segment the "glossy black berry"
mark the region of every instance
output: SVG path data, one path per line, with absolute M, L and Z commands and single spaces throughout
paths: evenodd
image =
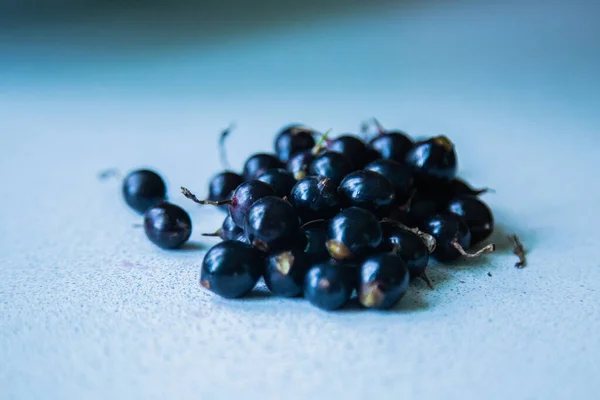
M 225 298 L 238 298 L 243 296 L 251 291 L 264 271 L 264 257 L 258 250 L 247 244 L 237 241 L 225 241 L 216 245 L 209 250 L 204 258 L 201 270 L 200 282 L 203 287 Z
M 471 235 L 468 226 L 460 216 L 450 213 L 441 213 L 433 216 L 428 220 L 425 226 L 425 231 L 432 235 L 436 241 L 436 248 L 432 254 L 434 258 L 441 262 L 451 262 L 461 257 L 461 252 L 456 248 L 457 243 L 461 248 L 466 249 L 471 245 Z
M 382 231 L 380 223 L 373 213 L 364 209 L 356 207 L 352 207 L 343 210 L 334 217 L 329 223 L 326 246 L 332 258 L 342 261 L 349 261 L 358 260 L 370 254 L 380 245 L 382 238 Z
M 406 156 L 406 163 L 414 169 L 417 179 L 424 181 L 432 181 L 436 182 L 440 180 L 444 181 L 455 179 L 457 172 L 457 160 L 454 145 L 449 139 L 444 136 L 439 136 L 420 142 L 416 143 Z
M 190 237 L 192 230 L 191 220 L 187 212 L 178 206 L 167 202 L 163 202 L 149 208 L 144 215 L 144 229 L 147 236 L 150 241 L 159 247 L 165 249 L 174 249 L 179 247 L 185 243 Z
M 137 170 L 129 173 L 124 179 L 122 187 L 122 192 L 126 203 L 133 209 L 139 213 L 144 213 L 150 207 L 159 203 L 165 199 L 166 193 L 166 186 L 162 178 L 155 172 L 148 170 Z
M 310 129 L 300 125 L 291 125 L 282 129 L 276 137 L 274 145 L 275 152 L 283 163 L 287 163 L 294 154 L 309 150 L 315 145 L 314 132 Z
M 390 131 L 381 133 L 369 142 L 370 147 L 376 151 L 380 158 L 392 160 L 400 163 L 404 163 L 406 155 L 412 148 L 414 144 L 410 138 L 405 133 L 396 131 Z
M 223 240 L 235 240 L 238 234 L 243 233 L 243 230 L 235 224 L 235 223 L 229 214 L 224 220 L 221 227 L 214 233 L 204 233 L 203 236 L 215 237 L 219 237 Z
M 272 186 L 261 181 L 255 180 L 251 180 L 243 183 L 234 191 L 229 206 L 229 212 L 233 220 L 238 226 L 245 227 L 246 217 L 251 206 L 259 199 L 269 196 L 276 196 L 276 192 Z
M 285 169 L 277 168 L 279 169 L 272 169 L 267 171 L 258 177 L 258 180 L 269 184 L 276 190 L 277 196 L 282 197 L 289 197 L 290 193 L 292 189 L 296 183 L 296 180 L 291 172 Z
M 213 176 L 209 182 L 209 189 L 208 200 L 213 201 L 220 201 L 229 200 L 235 190 L 244 180 L 239 174 L 229 171 L 224 171 Z M 218 206 L 223 210 L 227 210 L 227 205 Z
M 302 230 L 306 238 L 306 245 L 304 249 L 305 252 L 313 262 L 319 262 L 324 261 L 330 257 L 329 253 L 326 246 L 328 228 L 329 226 L 329 220 L 319 220 L 303 225 Z
M 295 185 L 291 191 L 290 200 L 302 222 L 306 223 L 314 220 L 331 218 L 341 209 L 336 185 L 328 178 L 314 176 L 310 176 L 300 180 Z
M 408 230 L 390 223 L 382 223 L 383 233 L 383 239 L 380 247 L 380 251 L 385 252 L 393 252 L 403 259 L 410 274 L 411 278 L 421 277 L 425 272 L 429 259 L 429 252 L 426 244 L 418 235 Z
M 469 228 L 471 235 L 471 245 L 476 244 L 487 238 L 492 234 L 494 226 L 494 220 L 493 215 L 489 207 L 481 200 L 474 196 L 462 195 L 452 200 L 448 206 L 448 211 L 455 214 L 459 215 L 464 221 Z
M 246 181 L 256 179 L 261 175 L 270 169 L 285 168 L 285 164 L 280 161 L 275 155 L 263 153 L 258 153 L 251 156 L 246 162 L 244 166 L 243 172 L 243 176 Z
M 367 308 L 380 309 L 389 309 L 396 305 L 406 293 L 408 289 L 410 276 L 405 263 L 402 258 L 398 255 L 390 253 L 383 253 L 368 257 L 360 266 L 357 291 L 360 304 Z
M 352 166 L 346 157 L 340 153 L 328 151 L 321 154 L 314 159 L 310 165 L 308 171 L 309 175 L 325 177 L 331 179 L 334 184 L 339 184 L 346 175 L 353 171 Z
M 286 250 L 268 256 L 266 262 L 266 269 L 264 275 L 265 284 L 272 293 L 279 296 L 288 297 L 296 297 L 303 293 L 304 280 L 311 264 L 310 259 L 302 250 Z
M 298 153 L 291 157 L 287 164 L 286 168 L 293 174 L 296 180 L 302 179 L 308 175 L 308 170 L 315 156 L 311 151 L 307 151 Z
M 250 208 L 247 215 L 244 231 L 249 241 L 256 247 L 264 251 L 274 251 L 287 248 L 291 242 L 298 237 L 300 225 L 298 217 L 292 206 L 289 202 L 277 197 L 265 197 L 256 201 Z
M 407 216 L 407 220 L 406 224 L 412 227 L 424 227 L 424 225 L 430 217 L 444 210 L 446 205 L 445 198 L 438 195 L 420 190 L 418 190 L 413 196 L 406 210 Z
M 347 175 L 340 184 L 338 190 L 341 202 L 344 207 L 349 207 L 353 206 L 363 208 L 372 212 L 379 217 L 383 217 L 387 215 L 392 207 L 395 203 L 395 191 L 393 185 L 386 177 L 379 173 L 368 170 L 360 170 Z
M 393 185 L 396 197 L 396 204 L 404 204 L 408 200 L 411 193 L 413 181 L 412 173 L 411 169 L 404 164 L 388 159 L 381 159 L 369 163 L 365 168 L 365 170 L 369 170 L 380 174 L 387 178 Z
M 355 269 L 342 263 L 324 262 L 311 267 L 306 276 L 304 284 L 304 297 L 313 305 L 324 310 L 336 310 L 342 308 L 348 301 L 354 289 L 353 281 L 356 273 Z
M 360 138 L 349 135 L 342 135 L 333 140 L 329 141 L 327 144 L 327 150 L 330 151 L 339 153 L 344 155 L 348 161 L 350 161 L 353 170 L 357 170 L 362 168 L 371 160 L 370 155 L 364 142 Z

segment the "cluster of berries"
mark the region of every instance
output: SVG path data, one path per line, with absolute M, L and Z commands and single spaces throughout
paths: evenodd
M 184 195 L 196 203 L 218 206 L 228 213 L 217 233 L 205 236 L 218 236 L 223 240 L 207 252 L 202 265 L 200 282 L 203 287 L 225 298 L 238 298 L 248 294 L 262 277 L 272 294 L 285 297 L 303 296 L 313 305 L 326 310 L 340 309 L 356 294 L 359 303 L 366 308 L 387 309 L 396 305 L 407 291 L 411 278 L 421 278 L 431 286 L 425 273 L 431 256 L 443 264 L 463 257 L 474 257 L 495 250 L 492 243 L 471 254 L 467 251 L 490 236 L 494 225 L 493 213 L 479 197 L 486 189 L 476 190 L 457 177 L 457 159 L 454 145 L 446 136 L 439 136 L 415 142 L 403 132 L 385 130 L 375 119 L 363 127 L 364 137 L 341 135 L 334 139 L 301 125 L 284 127 L 275 137 L 274 152 L 253 154 L 245 163 L 241 175 L 228 169 L 210 179 L 208 199 L 199 199 L 186 188 L 181 188 Z M 165 201 L 166 187 L 161 177 L 150 170 L 137 170 L 126 176 L 123 186 L 124 199 L 132 208 L 144 214 L 144 228 L 149 239 L 161 248 L 177 248 L 187 241 L 191 233 L 191 219 L 183 209 Z M 223 145 L 229 129 L 221 135 L 220 145 L 223 164 L 228 166 Z

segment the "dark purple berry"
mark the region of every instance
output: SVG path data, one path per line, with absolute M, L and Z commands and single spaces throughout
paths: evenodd
M 396 203 L 402 205 L 409 199 L 411 193 L 413 180 L 411 169 L 405 165 L 389 159 L 381 159 L 369 163 L 364 169 L 376 172 L 386 177 L 393 185 L 396 197 Z
M 361 208 L 356 207 L 352 207 L 343 210 L 334 217 L 329 223 L 326 246 L 332 258 L 342 261 L 349 261 L 358 260 L 370 254 L 380 245 L 382 238 L 382 230 L 379 220 L 371 212 Z
M 298 238 L 300 226 L 298 216 L 290 203 L 278 197 L 265 197 L 256 201 L 250 208 L 247 214 L 244 231 L 249 241 L 256 247 L 261 250 L 269 252 L 288 248 L 293 241 Z
M 310 258 L 301 250 L 285 250 L 268 256 L 266 262 L 266 269 L 264 275 L 265 284 L 272 293 L 279 296 L 288 297 L 295 297 L 301 295 L 303 291 L 304 280 L 310 266 Z
M 325 177 L 331 179 L 334 184 L 339 184 L 353 169 L 350 163 L 346 157 L 340 153 L 327 151 L 319 155 L 313 160 L 308 169 L 309 175 Z
M 338 197 L 337 186 L 328 178 L 311 176 L 298 181 L 291 191 L 290 200 L 302 222 L 306 223 L 314 220 L 331 218 L 340 210 L 339 195 Z
M 246 181 L 256 179 L 261 175 L 267 171 L 271 169 L 284 168 L 285 166 L 275 155 L 263 153 L 258 153 L 251 156 L 246 162 L 244 166 L 243 172 L 243 176 Z
M 281 130 L 277 136 L 274 144 L 275 152 L 283 163 L 287 163 L 294 154 L 309 150 L 315 145 L 314 135 L 314 131 L 303 126 L 294 124 L 286 127 Z
M 389 309 L 395 306 L 407 292 L 409 284 L 409 273 L 405 263 L 401 257 L 392 253 L 383 253 L 368 257 L 361 265 L 359 272 L 359 280 L 357 290 L 359 302 L 366 308 L 379 309 Z
M 296 180 L 291 172 L 285 169 L 277 168 L 279 169 L 272 169 L 267 171 L 258 177 L 258 180 L 270 184 L 274 188 L 276 192 L 279 197 L 288 197 L 292 189 L 296 183 Z
M 356 272 L 354 268 L 341 263 L 324 262 L 311 267 L 306 276 L 304 284 L 304 297 L 313 305 L 321 309 L 330 311 L 342 308 L 349 300 L 354 289 L 353 283 Z
M 386 177 L 379 173 L 368 170 L 360 170 L 347 175 L 340 184 L 338 190 L 342 205 L 346 207 L 360 207 L 370 211 L 379 217 L 383 217 L 387 215 L 395 203 L 395 191 L 393 185 Z
M 179 247 L 185 243 L 190 237 L 192 230 L 191 220 L 187 212 L 178 206 L 167 202 L 163 202 L 149 208 L 144 215 L 144 230 L 149 240 L 157 246 L 164 249 L 174 249 Z
M 436 248 L 432 254 L 434 258 L 441 262 L 451 262 L 456 260 L 461 257 L 461 253 L 457 247 L 457 245 L 464 249 L 470 248 L 471 242 L 471 235 L 468 226 L 461 217 L 455 214 L 447 213 L 433 215 L 427 222 L 425 226 L 425 231 L 432 235 L 436 241 Z
M 446 136 L 439 136 L 420 142 L 416 143 L 406 157 L 406 163 L 414 170 L 416 178 L 426 183 L 451 180 L 455 178 L 457 173 L 457 160 L 454 145 Z
M 489 207 L 481 200 L 474 196 L 462 195 L 452 200 L 448 206 L 448 211 L 455 214 L 459 215 L 464 221 L 469 228 L 471 235 L 471 244 L 473 245 L 478 243 L 489 237 L 493 233 L 494 221 L 493 215 Z
M 353 170 L 357 170 L 363 168 L 371 159 L 366 145 L 360 138 L 349 135 L 342 135 L 333 140 L 327 142 L 327 151 L 336 152 L 342 154 L 349 160 Z
M 212 177 L 209 183 L 209 189 L 208 200 L 217 202 L 222 201 L 229 200 L 235 190 L 244 180 L 239 174 L 229 171 L 223 171 Z M 225 210 L 227 209 L 226 204 L 219 207 Z
M 166 186 L 163 180 L 158 174 L 153 171 L 147 170 L 137 170 L 129 173 L 124 179 L 122 187 L 122 192 L 126 203 L 133 209 L 139 213 L 143 214 L 148 208 L 165 200 L 166 194 Z

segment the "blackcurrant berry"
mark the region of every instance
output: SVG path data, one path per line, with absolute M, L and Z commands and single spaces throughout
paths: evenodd
M 328 228 L 329 226 L 329 220 L 317 220 L 308 223 L 302 226 L 302 231 L 304 232 L 306 239 L 306 245 L 304 250 L 313 262 L 320 262 L 324 261 L 330 257 L 329 253 L 326 246 Z
M 191 220 L 187 212 L 178 206 L 167 202 L 163 202 L 147 209 L 144 215 L 144 229 L 147 236 L 150 241 L 159 247 L 165 249 L 174 249 L 179 247 L 185 243 L 190 237 L 192 230 Z
M 395 131 L 387 130 L 381 125 L 377 119 L 373 118 L 372 120 L 363 124 L 363 134 L 370 136 L 375 135 L 369 142 L 369 147 L 377 152 L 379 158 L 392 160 L 404 164 L 406 154 L 413 148 L 413 142 L 406 133 L 399 131 Z
M 463 249 L 469 248 L 471 244 L 471 235 L 468 226 L 461 217 L 455 214 L 447 213 L 433 215 L 427 222 L 424 228 L 429 233 L 436 239 L 436 248 L 432 254 L 439 262 L 450 262 L 460 258 L 462 254 L 458 249 L 458 245 Z
M 438 136 L 415 144 L 413 148 L 407 153 L 406 162 L 415 172 L 417 179 L 427 182 L 432 181 L 436 182 L 440 180 L 445 181 L 455 179 L 457 171 L 457 160 L 454 145 L 446 136 Z
M 265 283 L 269 290 L 276 295 L 286 297 L 295 297 L 302 294 L 305 277 L 310 266 L 310 258 L 301 250 L 288 250 L 268 255 L 266 262 L 266 268 L 264 276 Z
M 298 236 L 300 226 L 298 216 L 290 203 L 278 197 L 265 197 L 256 201 L 250 208 L 247 214 L 244 231 L 248 239 L 254 246 L 263 251 L 274 251 L 287 248 Z
M 251 156 L 246 162 L 244 166 L 243 172 L 243 176 L 246 181 L 256 179 L 261 175 L 267 171 L 271 169 L 284 168 L 285 166 L 275 155 L 263 153 L 258 153 Z
M 364 209 L 356 207 L 352 207 L 343 210 L 334 217 L 329 223 L 326 246 L 332 258 L 342 261 L 347 261 L 358 260 L 374 251 L 380 245 L 382 238 L 382 230 L 379 220 L 370 212 Z
M 353 170 L 352 166 L 346 157 L 339 153 L 327 151 L 321 154 L 314 159 L 310 165 L 308 171 L 309 175 L 325 177 L 331 179 L 334 184 L 339 184 L 345 176 L 349 174 Z
M 314 220 L 332 218 L 340 209 L 339 198 L 336 185 L 330 179 L 322 177 L 311 176 L 300 180 L 295 185 L 291 191 L 290 200 L 302 222 L 306 223 Z
M 395 191 L 393 185 L 386 177 L 379 173 L 368 170 L 360 170 L 347 175 L 340 184 L 338 190 L 342 205 L 346 207 L 354 206 L 363 208 L 372 212 L 379 217 L 383 217 L 388 214 L 395 202 Z
M 342 154 L 349 160 L 353 170 L 357 170 L 363 168 L 371 159 L 366 145 L 360 138 L 349 135 L 342 135 L 333 140 L 327 142 L 327 151 L 336 152 Z
M 216 202 L 221 201 L 229 200 L 235 190 L 244 180 L 239 174 L 229 171 L 223 171 L 212 177 L 209 183 L 209 189 L 208 200 Z M 227 209 L 226 204 L 221 206 L 225 210 Z
M 354 289 L 353 283 L 356 272 L 354 268 L 341 263 L 324 262 L 311 267 L 306 276 L 304 284 L 304 297 L 313 305 L 324 310 L 336 310 L 342 308 L 349 300 Z
M 205 256 L 203 262 L 201 270 L 200 282 L 203 287 L 225 298 L 238 298 L 243 296 L 251 291 L 264 271 L 264 257 L 258 250 L 247 244 L 237 241 L 223 241 L 210 249 Z
M 163 180 L 158 174 L 153 171 L 143 169 L 130 172 L 123 181 L 122 190 L 125 201 L 130 207 L 139 213 L 144 213 L 148 208 L 165 200 L 166 192 L 166 186 Z
M 407 292 L 409 284 L 409 273 L 405 263 L 400 256 L 392 253 L 383 253 L 368 257 L 360 266 L 359 275 L 359 280 L 357 290 L 359 302 L 365 307 L 376 309 L 389 309 L 396 305 Z
M 237 226 L 229 214 L 224 220 L 221 227 L 214 233 L 204 233 L 203 236 L 214 237 L 219 237 L 223 240 L 235 240 L 238 234 L 243 233 L 243 230 L 238 226 Z
M 411 169 L 405 165 L 389 159 L 381 159 L 369 163 L 365 168 L 365 170 L 369 170 L 380 174 L 387 178 L 393 185 L 396 197 L 396 203 L 402 205 L 408 200 L 411 193 L 413 180 Z
M 296 183 L 296 180 L 291 172 L 285 169 L 277 168 L 279 169 L 272 169 L 267 171 L 258 177 L 258 180 L 270 184 L 274 188 L 276 192 L 279 197 L 288 197 L 292 189 Z
M 481 200 L 474 196 L 463 195 L 457 197 L 450 202 L 448 206 L 448 211 L 458 215 L 462 218 L 469 228 L 471 235 L 471 244 L 476 244 L 489 237 L 493 231 L 494 223 L 493 215 L 489 207 Z
M 275 151 L 281 161 L 287 163 L 294 154 L 309 150 L 315 145 L 314 135 L 314 131 L 301 125 L 294 124 L 283 128 L 276 137 L 274 145 Z
M 380 247 L 380 251 L 385 252 L 393 252 L 403 259 L 410 274 L 411 278 L 421 277 L 430 285 L 431 285 L 426 277 L 425 272 L 428 265 L 429 257 L 429 251 L 427 246 L 423 240 L 418 235 L 411 231 L 398 226 L 392 223 L 382 223 L 383 235 L 383 239 Z

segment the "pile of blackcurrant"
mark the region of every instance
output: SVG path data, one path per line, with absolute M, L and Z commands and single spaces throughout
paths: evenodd
M 218 236 L 223 240 L 208 251 L 202 263 L 200 285 L 224 298 L 238 298 L 248 294 L 262 277 L 267 287 L 274 295 L 286 297 L 304 296 L 312 304 L 324 310 L 341 309 L 354 295 L 364 308 L 387 309 L 394 307 L 407 292 L 411 279 L 420 278 L 431 286 L 425 272 L 431 257 L 442 263 L 450 263 L 462 257 L 475 257 L 494 250 L 494 244 L 489 244 L 472 253 L 468 252 L 491 235 L 494 225 L 493 213 L 479 197 L 486 189 L 476 190 L 457 177 L 457 158 L 454 144 L 443 135 L 416 142 L 400 131 L 387 131 L 374 119 L 363 136 L 341 135 L 332 139 L 300 124 L 282 128 L 274 140 L 274 153 L 257 153 L 249 157 L 240 173 L 227 169 L 210 179 L 207 199 L 199 199 L 186 188 L 181 188 L 184 195 L 196 203 L 217 206 L 227 212 L 221 228 L 206 236 Z M 191 219 L 183 209 L 165 201 L 166 188 L 163 180 L 153 171 L 137 170 L 125 177 L 123 188 L 125 200 L 133 209 L 144 214 L 144 228 L 149 239 L 159 247 L 170 249 L 180 247 L 191 235 Z

